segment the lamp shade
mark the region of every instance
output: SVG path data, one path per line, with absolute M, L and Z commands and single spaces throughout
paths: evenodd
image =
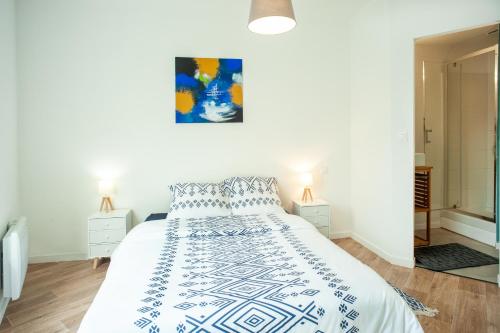
M 265 34 L 270 35 L 284 33 L 294 28 L 296 24 L 293 8 L 291 0 L 252 0 L 248 27 L 250 31 L 260 34 Z
M 311 173 L 303 173 L 301 176 L 301 181 L 304 186 L 308 187 L 312 185 L 313 183 L 313 178 Z
M 112 181 L 108 180 L 101 180 L 98 182 L 98 186 L 99 194 L 104 197 L 110 197 L 114 192 L 114 186 Z

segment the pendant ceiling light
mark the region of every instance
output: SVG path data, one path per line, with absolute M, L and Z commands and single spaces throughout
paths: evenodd
M 293 8 L 291 0 L 252 0 L 248 27 L 250 31 L 260 34 L 265 34 L 270 35 L 284 33 L 294 28 L 296 24 Z

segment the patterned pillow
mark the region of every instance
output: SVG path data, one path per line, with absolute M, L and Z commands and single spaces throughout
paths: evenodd
M 278 195 L 278 188 L 276 179 L 273 177 L 233 177 L 223 181 L 223 188 L 226 195 L 228 197 L 233 215 L 244 215 L 266 213 L 282 213 L 281 201 Z
M 224 216 L 231 215 L 231 212 L 228 200 L 223 191 L 219 183 L 178 183 L 169 187 L 172 195 L 172 200 L 168 214 L 168 219 L 181 218 L 197 218 L 211 216 Z

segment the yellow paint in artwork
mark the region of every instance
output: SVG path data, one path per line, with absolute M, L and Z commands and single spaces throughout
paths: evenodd
M 232 102 L 237 105 L 242 106 L 243 102 L 243 99 L 242 86 L 239 84 L 234 83 L 230 88 L 229 91 L 231 95 L 232 99 Z
M 176 110 L 182 113 L 182 114 L 186 114 L 191 112 L 194 105 L 194 99 L 192 93 L 188 91 L 179 91 L 177 92 L 176 93 Z
M 212 79 L 216 77 L 219 67 L 219 60 L 214 58 L 196 58 L 194 59 L 197 64 L 200 74 L 206 74 L 212 78 Z

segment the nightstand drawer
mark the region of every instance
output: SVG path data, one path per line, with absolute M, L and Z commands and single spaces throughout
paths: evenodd
M 316 216 L 318 215 L 329 216 L 329 210 L 330 210 L 329 206 L 312 206 L 310 207 L 302 207 L 300 210 L 300 214 L 303 216 Z
M 126 234 L 126 231 L 123 227 L 122 229 L 110 230 L 93 230 L 89 231 L 89 244 L 112 243 L 119 242 L 124 238 Z
M 320 228 L 323 227 L 329 227 L 329 224 L 330 220 L 328 216 L 316 216 L 314 224 L 316 224 L 314 225 Z
M 310 216 L 302 215 L 301 217 L 307 221 L 313 224 L 315 224 L 315 216 Z
M 318 228 L 325 227 L 329 227 L 329 217 L 327 216 L 302 216 L 302 218 L 303 218 L 314 225 L 314 226 Z
M 329 239 L 329 228 L 327 227 L 320 227 L 322 228 L 318 228 L 318 231 L 322 234 L 327 238 Z
M 329 238 L 330 229 L 331 205 L 327 202 L 323 200 L 318 200 L 314 202 L 305 203 L 305 202 L 294 200 L 293 203 L 293 213 L 301 217 L 310 223 L 323 235 L 328 238 Z
M 121 229 L 125 230 L 126 228 L 126 224 L 124 219 L 120 218 L 109 218 L 107 219 L 95 219 L 89 220 L 89 230 L 110 230 Z
M 118 245 L 118 243 L 114 243 L 116 244 L 110 244 L 90 245 L 89 248 L 89 253 L 90 258 L 101 257 L 110 257 L 115 249 Z

